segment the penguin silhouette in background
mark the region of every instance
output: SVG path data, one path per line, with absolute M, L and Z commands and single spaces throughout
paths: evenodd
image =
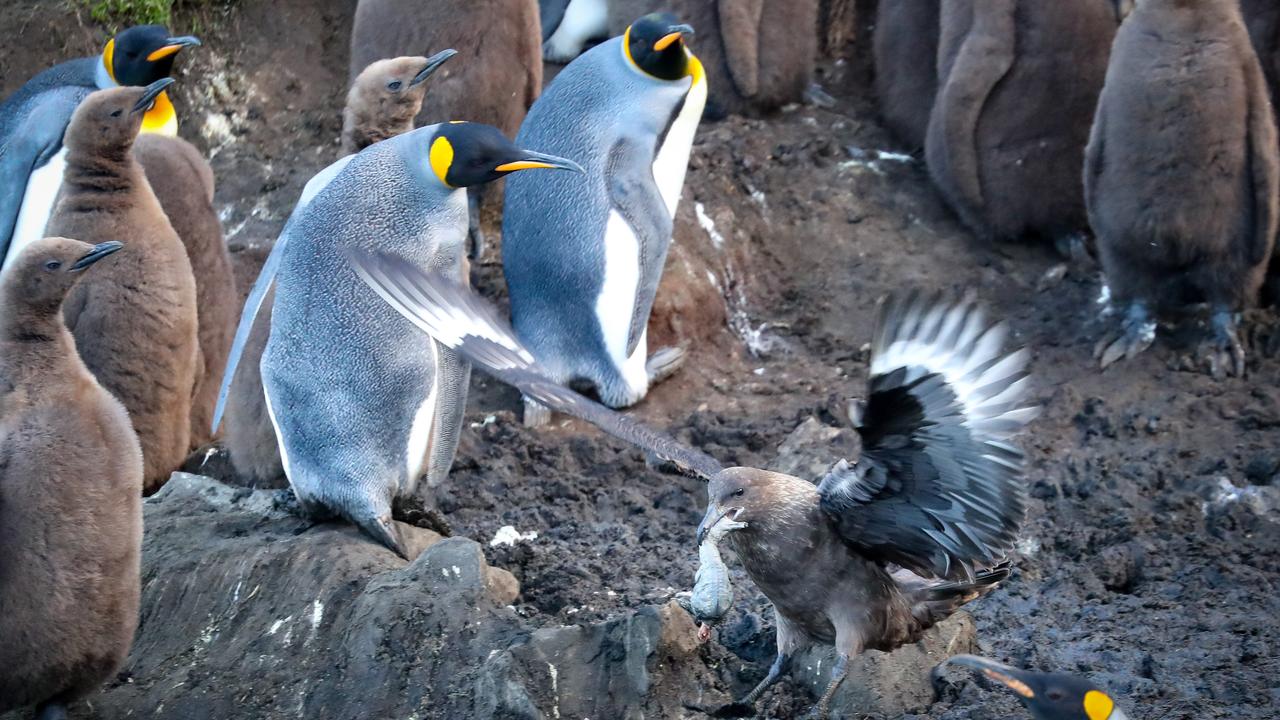
M 1115 0 L 1074 0 L 1070 2 L 1042 2 L 1038 0 L 942 0 L 938 54 L 938 86 L 927 133 L 925 153 L 930 174 L 953 210 L 974 233 L 987 240 L 1015 241 L 1036 235 L 1056 242 L 1063 251 L 1082 258 L 1087 222 L 1080 171 L 1120 12 Z
M 461 122 L 427 126 L 370 146 L 317 176 L 308 188 L 272 252 L 246 305 L 227 373 L 235 373 L 244 328 L 251 327 L 264 290 L 275 282 L 270 333 L 260 367 L 270 417 L 277 434 L 285 474 L 307 514 L 317 518 L 340 516 L 358 525 L 370 536 L 403 556 L 407 551 L 390 517 L 394 498 L 413 496 L 423 475 L 430 489 L 448 473 L 460 435 L 470 367 L 462 358 L 418 332 L 363 284 L 343 257 L 346 250 L 380 250 L 461 281 L 466 281 L 467 187 L 520 171 L 542 168 L 581 169 L 568 160 L 521 149 L 490 126 Z
M 530 106 L 542 91 L 542 65 L 540 57 L 540 24 L 537 0 L 359 0 L 352 33 L 349 78 L 353 81 L 373 60 L 415 55 L 427 48 L 456 48 L 465 59 L 445 66 L 431 82 L 431 89 L 418 116 L 418 125 L 462 120 L 495 126 L 507 137 L 514 137 Z M 479 186 L 469 190 L 470 212 L 469 257 L 479 258 L 486 244 L 480 221 L 481 207 L 501 198 L 499 190 Z
M 166 77 L 146 87 L 120 87 L 94 92 L 78 106 L 64 139 L 68 149 L 65 181 L 49 225 L 52 234 L 96 241 L 121 240 L 130 250 L 81 281 L 71 292 L 65 304 L 65 316 L 81 358 L 100 383 L 126 406 L 143 450 L 146 492 L 155 492 L 187 456 L 189 449 L 191 410 L 200 361 L 196 285 L 187 253 L 131 150 L 147 112 L 173 80 Z
M 192 449 L 201 447 L 213 439 L 210 427 L 219 385 L 240 309 L 240 297 L 235 285 L 230 256 L 224 240 L 221 224 L 213 204 L 215 187 L 213 171 L 208 162 L 192 144 L 181 138 L 154 134 L 141 134 L 134 143 L 134 154 L 161 206 L 186 250 L 196 284 L 199 347 L 201 351 L 202 369 L 198 377 L 190 415 L 191 436 L 189 442 Z
M 671 374 L 683 360 L 684 350 L 669 348 L 647 356 L 646 327 L 665 260 L 691 148 L 707 95 L 707 82 L 701 63 L 683 43 L 693 29 L 664 14 L 644 16 L 623 34 L 588 50 L 559 74 L 531 110 L 516 142 L 571 158 L 587 168 L 587 175 L 515 176 L 508 180 L 503 229 L 503 268 L 510 295 L 513 322 L 522 339 L 560 383 L 580 382 L 592 385 L 606 405 L 623 408 L 642 400 L 651 384 Z M 534 427 L 549 421 L 550 413 L 526 398 L 525 423 Z
M 92 245 L 63 238 L 46 238 L 29 245 L 0 284 L 0 381 L 5 387 L 0 408 L 0 526 L 0 713 L 34 704 L 40 720 L 66 719 L 66 706 L 94 692 L 123 666 L 138 621 L 142 527 L 142 455 L 125 407 L 97 382 L 80 358 L 62 316 L 62 301 L 79 278 L 94 274 L 88 268 L 120 249 L 120 242 Z
M 235 342 L 240 348 L 234 368 L 218 370 L 224 378 L 214 414 L 213 427 L 218 427 L 224 414 L 226 418 L 224 444 L 238 475 L 258 486 L 274 484 L 283 474 L 275 430 L 270 420 L 262 387 L 260 360 L 269 336 L 274 289 L 264 288 L 253 296 L 262 298 L 253 323 L 239 330 L 246 335 Z M 349 91 L 345 108 L 342 141 L 344 152 L 355 153 L 374 143 L 411 131 L 427 90 L 427 79 L 457 52 L 448 48 L 428 58 L 406 57 L 375 61 L 358 76 Z M 345 159 L 328 167 L 309 182 L 295 211 L 295 215 L 345 164 Z
M 607 38 L 611 8 L 611 0 L 539 0 L 543 44 L 542 56 L 545 61 L 565 65 L 581 54 L 590 40 Z
M 1244 373 L 1246 356 L 1238 335 L 1236 314 L 1256 302 L 1271 254 L 1277 226 L 1277 194 L 1280 190 L 1277 130 L 1262 70 L 1243 22 L 1237 0 L 1141 0 L 1119 31 L 1087 150 L 1084 176 L 1085 194 L 1111 301 L 1122 313 L 1120 332 L 1099 342 L 1095 352 L 1104 368 L 1122 358 L 1133 358 L 1154 342 L 1158 313 L 1199 301 L 1210 306 L 1210 333 L 1196 353 L 1213 376 Z
M 622 34 L 634 19 L 649 13 L 668 12 L 697 29 L 696 45 L 698 57 L 709 79 L 706 118 L 717 120 L 731 114 L 743 115 L 774 111 L 786 104 L 801 102 L 812 85 L 818 46 L 818 0 L 611 0 L 609 27 L 613 34 Z
M 179 50 L 201 44 L 192 36 L 171 37 L 163 26 L 147 25 L 128 28 L 109 40 L 100 56 L 67 61 L 37 74 L 0 105 L 0 250 L 6 266 L 26 245 L 43 237 L 63 178 L 65 164 L 64 133 L 73 113 L 82 100 L 95 90 L 119 86 L 144 86 L 169 76 Z M 168 95 L 160 95 L 145 117 L 142 130 L 176 136 L 178 122 Z
M 875 85 L 881 115 L 889 128 L 900 141 L 914 150 L 923 148 L 937 88 L 937 53 L 940 17 L 939 0 L 902 0 L 878 4 L 873 41 Z

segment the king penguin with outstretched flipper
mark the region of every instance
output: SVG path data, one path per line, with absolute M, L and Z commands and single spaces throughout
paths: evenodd
M 45 236 L 45 230 L 63 179 L 65 164 L 63 135 L 78 104 L 93 91 L 119 86 L 146 86 L 170 75 L 177 54 L 184 48 L 201 44 L 192 36 L 171 37 L 166 28 L 154 24 L 125 29 L 108 42 L 100 56 L 67 61 L 37 74 L 0 105 L 0 253 L 6 267 L 26 245 Z M 142 131 L 177 135 L 177 121 L 174 107 L 166 94 L 160 95 L 145 116 Z
M 439 346 L 367 291 L 343 258 L 346 251 L 376 249 L 464 283 L 467 278 L 468 187 L 534 168 L 582 169 L 569 160 L 520 149 L 491 126 L 474 123 L 445 123 L 425 127 L 372 145 L 313 180 L 287 224 L 245 307 L 240 327 L 251 327 L 264 290 L 275 279 L 270 335 L 260 365 L 270 418 L 275 428 L 286 476 L 307 514 L 315 518 L 342 516 L 403 557 L 407 551 L 391 519 L 392 500 L 413 495 L 423 474 L 432 488 L 447 474 L 459 439 L 471 366 L 450 348 Z M 239 333 L 226 372 L 233 373 L 242 346 Z
M 652 14 L 635 21 L 623 35 L 596 46 L 565 67 L 530 110 L 516 142 L 572 158 L 586 168 L 586 175 L 519 176 L 508 179 L 503 231 L 503 267 L 510 294 L 513 323 L 523 341 L 557 382 L 591 384 L 605 404 L 617 408 L 633 405 L 645 396 L 651 384 L 669 375 L 683 359 L 683 350 L 668 348 L 647 357 L 646 326 L 663 269 L 693 141 L 707 97 L 707 84 L 702 65 L 683 43 L 693 30 L 668 14 Z M 550 413 L 526 399 L 525 424 L 544 425 Z

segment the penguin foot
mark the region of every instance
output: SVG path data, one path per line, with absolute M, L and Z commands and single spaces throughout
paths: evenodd
M 1100 368 L 1104 369 L 1122 358 L 1131 360 L 1144 351 L 1154 342 L 1157 327 L 1155 322 L 1150 320 L 1144 307 L 1135 303 L 1130 309 L 1119 333 L 1107 336 L 1097 343 L 1094 350 L 1094 356 L 1100 363 Z
M 650 385 L 655 384 L 667 379 L 676 373 L 682 366 L 687 356 L 687 349 L 679 346 L 674 346 L 659 349 L 649 356 L 645 366 Z
M 552 416 L 552 412 L 550 408 L 528 397 L 523 397 L 524 402 L 523 423 L 526 428 L 536 428 L 545 426 L 551 423 Z
M 427 505 L 422 498 L 415 496 L 394 499 L 392 514 L 393 519 L 413 526 L 430 530 L 444 537 L 451 537 L 453 533 L 451 525 L 437 508 Z
M 67 720 L 67 713 L 66 706 L 61 703 L 50 702 L 39 707 L 35 715 L 35 720 Z
M 410 559 L 401 533 L 389 514 L 376 517 L 367 517 L 360 520 L 356 523 L 368 536 L 377 541 L 404 559 Z
M 1237 323 L 1233 313 L 1226 311 L 1220 311 L 1215 313 L 1212 319 L 1212 335 L 1201 343 L 1197 349 L 1195 361 L 1196 366 L 1205 369 L 1215 379 L 1220 380 L 1228 376 L 1243 377 L 1245 370 L 1245 352 L 1237 330 Z

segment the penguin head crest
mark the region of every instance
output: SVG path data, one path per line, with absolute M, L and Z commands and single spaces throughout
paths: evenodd
M 654 13 L 641 18 L 628 27 L 623 38 L 623 52 L 630 63 L 647 75 L 663 80 L 678 80 L 693 74 L 693 58 L 686 48 L 684 40 L 694 34 L 693 28 L 686 24 L 680 24 L 675 16 L 669 13 Z
M 95 263 L 121 249 L 122 244 L 115 241 L 92 245 L 80 241 L 59 237 L 49 237 L 33 242 L 18 255 L 11 270 L 7 268 L 4 283 L 6 306 L 24 308 L 37 313 L 52 314 L 58 311 L 66 294 L 79 278 L 81 273 Z
M 347 106 L 356 113 L 355 124 L 390 128 L 411 127 L 413 118 L 418 114 L 427 90 L 427 80 L 450 58 L 457 54 L 456 50 L 448 49 L 430 57 L 402 57 L 379 60 L 366 67 L 353 82 L 348 95 Z M 388 137 L 396 133 L 387 132 Z
M 465 122 L 451 122 L 438 125 L 430 143 L 429 163 L 434 175 L 442 184 L 451 189 L 463 188 L 490 182 L 513 172 L 532 169 L 559 169 L 583 172 L 580 166 L 569 160 L 519 148 L 494 127 L 485 124 Z
M 102 54 L 103 65 L 111 79 L 121 86 L 144 86 L 170 75 L 177 55 L 182 49 L 201 45 L 195 36 L 171 36 L 165 27 L 158 25 L 144 25 L 129 28 L 119 33 L 107 43 Z
M 175 82 L 170 78 L 163 78 L 145 87 L 117 87 L 97 91 L 88 96 L 76 109 L 66 130 L 64 144 L 70 149 L 105 157 L 121 159 L 126 156 L 151 113 L 155 111 L 161 101 L 168 103 L 164 90 Z

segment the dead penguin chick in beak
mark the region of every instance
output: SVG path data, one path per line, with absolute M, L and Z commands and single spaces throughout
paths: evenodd
M 710 510 L 697 531 L 699 550 L 699 566 L 692 591 L 678 594 L 675 600 L 699 622 L 698 639 L 705 643 L 710 637 L 710 625 L 722 619 L 732 607 L 734 597 L 727 567 L 720 554 L 719 543 L 727 533 L 747 527 L 745 523 L 737 522 L 734 518 L 737 508 L 713 514 Z

